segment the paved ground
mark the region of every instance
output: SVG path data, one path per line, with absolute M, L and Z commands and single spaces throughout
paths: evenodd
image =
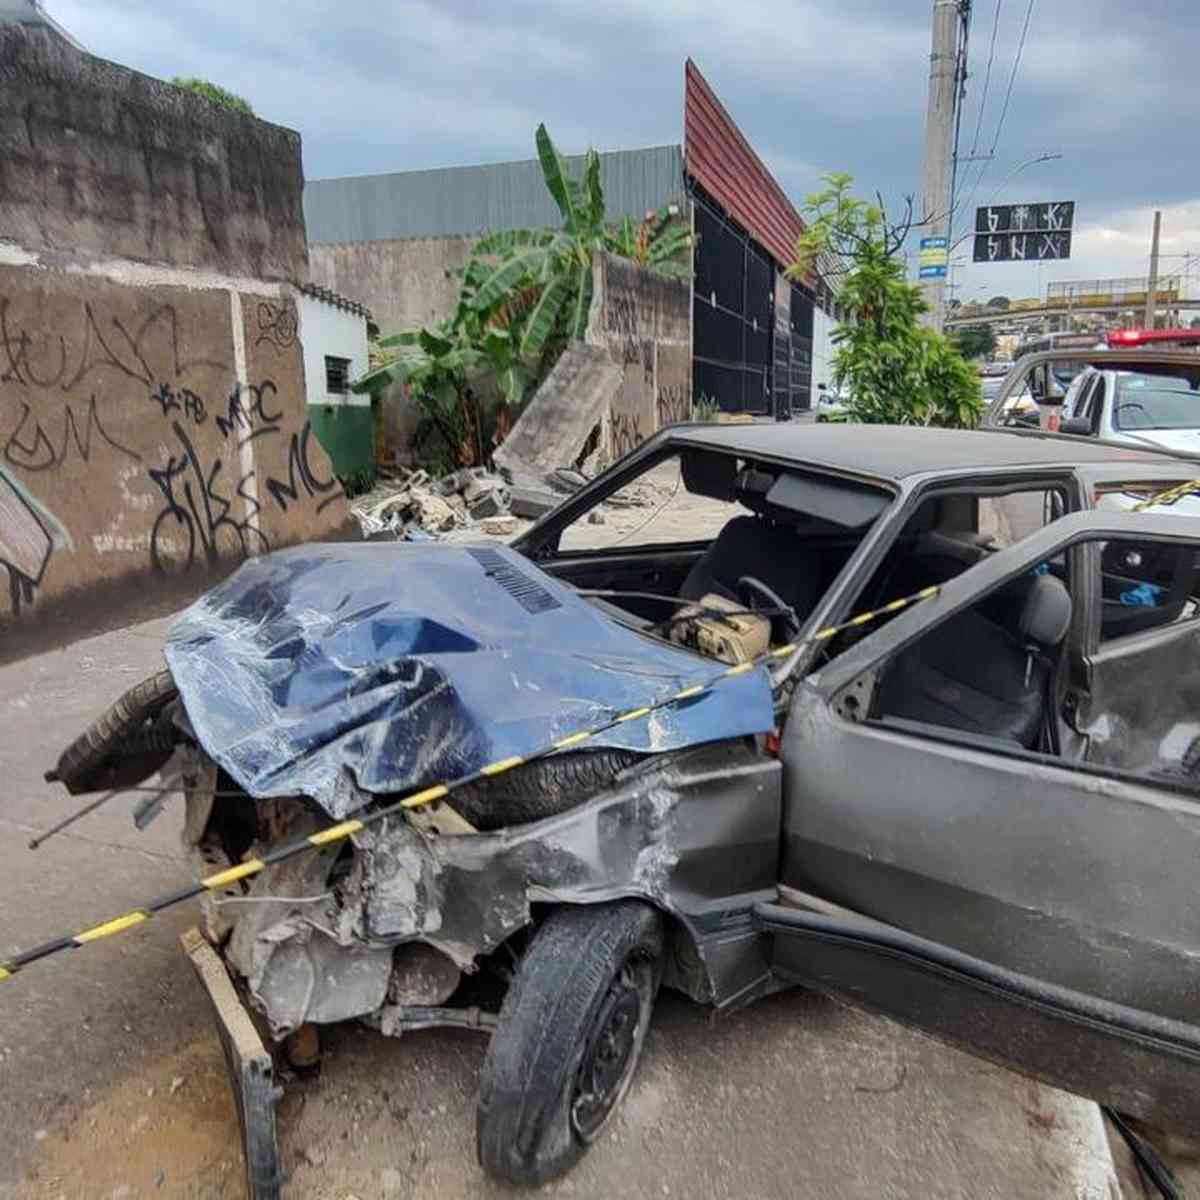
M 1112 1161 L 1096 1107 L 1000 1070 L 820 997 L 791 992 L 721 1020 L 676 996 L 663 997 L 648 1040 L 647 1057 L 619 1119 L 576 1172 L 546 1191 L 551 1197 L 711 1197 L 1063 1197 L 1104 1200 L 1116 1195 Z M 66 953 L 0 985 L 0 1110 L 7 1152 L 0 1161 L 0 1196 L 43 1198 L 169 1196 L 231 1200 L 242 1195 L 236 1121 L 205 1001 L 175 941 L 194 915 L 186 908 L 113 940 Z M 144 834 L 133 830 L 132 797 L 120 797 L 35 853 L 25 849 L 28 837 L 78 805 L 40 777 L 64 745 L 117 694 L 158 667 L 165 621 L 157 620 L 0 669 L 0 955 L 117 912 L 188 878 L 178 842 L 178 801 Z M 317 1200 L 508 1195 L 482 1178 L 474 1161 L 473 1098 L 485 1043 L 468 1032 L 428 1032 L 394 1042 L 354 1025 L 330 1032 L 322 1074 L 290 1084 L 280 1114 L 289 1196 Z M 615 509 L 597 533 L 619 536 L 645 517 Z M 674 531 L 674 504 L 662 515 Z M 1126 1180 L 1125 1198 L 1142 1194 Z
M 649 1040 L 648 1058 L 619 1121 L 578 1171 L 548 1191 L 550 1195 L 895 1197 L 1034 1196 L 1106 1197 L 1110 1164 L 1094 1107 L 983 1064 L 818 997 L 791 992 L 721 1021 L 677 997 L 663 1000 Z M 0 986 L 0 1121 L 9 1151 L 0 1162 L 0 1192 L 22 1197 L 237 1197 L 241 1189 L 235 1120 L 206 1006 L 174 939 L 191 916 L 185 909 L 106 943 L 66 953 Z M 0 775 L 5 781 L 0 830 L 0 953 L 114 913 L 187 877 L 177 842 L 177 808 L 139 835 L 130 821 L 131 798 L 121 798 L 34 853 L 24 847 L 31 833 L 69 811 L 75 804 L 39 778 L 62 745 L 113 696 L 157 667 L 164 622 L 157 621 L 0 669 Z M 475 1035 L 435 1032 L 390 1042 L 362 1028 L 334 1030 L 322 1075 L 293 1085 L 282 1108 L 284 1153 L 296 1198 L 502 1194 L 481 1178 L 473 1156 L 473 1092 L 484 1043 Z

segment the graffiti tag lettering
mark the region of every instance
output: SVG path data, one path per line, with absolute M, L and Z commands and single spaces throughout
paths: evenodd
M 312 432 L 310 422 L 306 421 L 301 431 L 292 434 L 288 462 L 289 477 L 287 483 L 275 478 L 267 478 L 266 489 L 281 510 L 286 511 L 289 502 L 297 502 L 302 492 L 309 497 L 325 496 L 316 507 L 318 513 L 343 494 L 339 481 L 332 473 L 328 478 L 321 478 L 314 469 L 309 456 L 310 440 Z
M 180 412 L 197 424 L 203 424 L 207 416 L 206 407 L 202 398 L 189 388 L 180 388 L 177 392 L 166 383 L 162 383 L 156 392 L 151 392 L 151 399 L 159 404 L 164 418 L 173 412 Z
M 283 350 L 291 348 L 297 341 L 297 318 L 294 306 L 288 303 L 274 304 L 266 301 L 259 303 L 257 310 L 258 336 L 255 340 L 256 346 L 266 341 Z
M 254 474 L 250 472 L 238 478 L 232 496 L 222 494 L 223 461 L 215 458 L 206 473 L 195 448 L 180 422 L 174 420 L 172 427 L 183 453 L 169 455 L 163 467 L 149 469 L 149 476 L 163 493 L 165 504 L 156 517 L 150 536 L 150 556 L 153 569 L 161 573 L 179 572 L 192 567 L 199 548 L 210 564 L 224 551 L 248 556 L 270 550 L 268 539 L 253 523 L 262 506 L 245 487 Z M 246 502 L 246 515 L 239 519 L 231 515 L 234 496 Z
M 268 411 L 267 398 L 277 396 L 277 387 L 273 380 L 265 379 L 259 384 L 237 385 L 230 394 L 225 413 L 216 417 L 216 423 L 223 436 L 228 437 L 231 432 L 237 431 L 239 438 L 239 448 L 247 442 L 263 435 L 279 432 L 283 411 Z
M 637 447 L 645 439 L 640 427 L 640 414 L 613 412 L 611 422 L 611 437 L 613 454 L 618 457 Z
M 21 401 L 22 412 L 16 427 L 9 436 L 4 447 L 4 457 L 10 464 L 37 473 L 61 466 L 67 459 L 69 447 L 73 443 L 80 459 L 87 464 L 91 461 L 93 430 L 109 446 L 137 462 L 141 461 L 140 455 L 120 443 L 105 430 L 97 413 L 96 398 L 91 396 L 82 432 L 70 402 L 62 410 L 62 433 L 56 445 L 28 403 Z

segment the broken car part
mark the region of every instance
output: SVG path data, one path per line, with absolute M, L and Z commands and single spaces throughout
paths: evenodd
M 338 823 L 273 849 L 259 858 L 247 860 L 150 901 L 146 905 L 73 934 L 66 935 L 17 954 L 0 963 L 0 980 L 12 977 L 22 968 L 62 951 L 126 931 L 167 908 L 210 891 L 250 878 L 270 866 L 282 863 L 311 850 L 329 846 L 363 832 L 369 826 L 404 813 L 408 809 L 439 802 L 458 789 L 501 774 L 533 760 L 561 752 L 637 722 L 655 713 L 721 692 L 714 685 L 743 677 L 769 660 L 792 657 L 802 644 L 798 643 L 774 648 L 760 660 L 730 667 L 662 699 L 621 713 L 588 730 L 577 730 L 523 756 L 513 756 L 483 766 L 456 779 L 426 787 L 390 805 Z M 826 641 L 847 629 L 937 595 L 937 589 L 932 587 L 888 604 L 874 613 L 860 614 L 844 626 L 819 629 L 808 642 Z M 370 797 L 345 781 L 333 793 L 351 812 L 368 802 Z
M 1190 673 L 1200 591 L 1184 577 L 1180 603 L 1143 608 L 1137 638 L 1105 637 L 1106 597 L 1137 586 L 1127 553 L 1117 581 L 1095 541 L 1200 547 L 1200 525 L 1181 517 L 1108 516 L 1093 507 L 1105 487 L 1160 492 L 1196 470 L 1167 457 L 1048 437 L 938 430 L 747 426 L 671 426 L 565 500 L 511 547 L 389 546 L 379 560 L 310 546 L 260 560 L 187 614 L 168 647 L 181 695 L 169 708 L 190 776 L 186 828 L 210 896 L 205 927 L 274 1033 L 356 1016 L 392 1033 L 449 1009 L 470 1015 L 494 983 L 534 1024 L 498 1017 L 488 1056 L 519 1064 L 503 1120 L 537 1109 L 554 1118 L 519 1125 L 527 1146 L 487 1169 L 528 1183 L 562 1168 L 601 1126 L 636 1063 L 645 997 L 661 965 L 661 983 L 723 1010 L 796 980 L 821 955 L 815 983 L 1149 1119 L 1194 1117 L 1194 997 L 1200 930 L 1185 890 L 1198 805 L 1184 764 L 1196 736 L 1187 689 L 1157 688 L 1149 722 L 1131 682 L 1150 651 Z M 719 668 L 654 633 L 658 601 L 585 599 L 576 588 L 677 594 L 682 608 L 753 578 L 794 613 L 802 631 L 752 662 Z M 722 520 L 697 541 L 577 549 L 563 531 L 668 457 L 680 457 L 679 479 Z M 1001 549 L 983 532 L 984 503 L 1030 493 L 1045 526 Z M 767 910 L 799 891 L 850 911 L 834 945 Z M 595 988 L 535 986 L 541 940 L 578 912 L 567 964 Z M 625 905 L 647 914 L 662 940 L 618 955 Z M 588 1022 L 535 1019 L 549 990 L 590 1015 Z M 144 921 L 141 909 L 47 952 Z M 494 1108 L 479 1110 L 480 1145 L 494 1136 Z M 981 980 L 994 1029 L 977 1029 Z M 1115 698 L 1132 733 L 1111 728 Z M 1136 742 L 1162 771 L 1124 753 Z M 572 1071 L 548 1048 L 572 1045 Z M 562 1108 L 540 1091 L 539 1062 Z

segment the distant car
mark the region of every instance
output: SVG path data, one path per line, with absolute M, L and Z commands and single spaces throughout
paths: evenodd
M 846 422 L 849 418 L 846 406 L 846 398 L 840 389 L 824 384 L 819 384 L 817 391 L 816 421 L 821 423 L 830 422 Z
M 508 545 L 310 544 L 253 558 L 175 621 L 164 648 L 169 669 L 130 692 L 63 753 L 53 774 L 75 793 L 135 785 L 175 756 L 186 786 L 185 839 L 206 881 L 205 933 L 275 1039 L 311 1026 L 358 1019 L 387 1035 L 444 1024 L 490 1032 L 477 1110 L 477 1153 L 491 1175 L 533 1185 L 562 1173 L 598 1138 L 632 1079 L 660 984 L 727 1011 L 795 983 L 836 993 L 994 1059 L 1164 1125 L 1194 1130 L 1200 1120 L 1200 910 L 1193 891 L 1200 834 L 1200 520 L 1099 508 L 1103 494 L 1153 495 L 1196 474 L 1194 465 L 1164 454 L 1037 433 L 858 426 L 673 424 L 652 436 Z M 588 515 L 636 480 L 668 466 L 712 522 L 683 536 L 597 544 Z M 272 1116 L 270 1099 L 240 1109 L 247 1126 Z M 1022 532 L 1008 515 L 1015 505 L 1037 515 Z
M 1200 356 L 1191 356 L 1195 361 L 1172 364 L 1150 360 L 1140 363 L 1126 355 L 1118 367 L 1100 363 L 1089 366 L 1072 383 L 1063 406 L 1059 432 L 1105 439 L 1146 448 L 1164 449 L 1174 453 L 1200 456 Z

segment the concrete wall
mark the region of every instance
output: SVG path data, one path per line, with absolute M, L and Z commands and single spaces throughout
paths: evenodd
M 608 427 L 611 454 L 616 457 L 635 447 L 665 424 L 691 419 L 691 289 L 688 282 L 670 279 L 609 254 L 599 254 L 594 267 L 595 293 L 586 341 L 606 347 L 623 372 L 621 384 L 612 401 Z
M 465 265 L 477 238 L 472 235 L 348 243 L 316 243 L 309 247 L 311 281 L 353 298 L 370 310 L 382 334 L 434 324 L 451 315 L 457 301 L 460 281 L 446 273 Z
M 0 101 L 6 150 L 0 158 L 0 658 L 18 645 L 69 639 L 116 621 L 158 597 L 192 596 L 249 554 L 345 529 L 348 514 L 339 484 L 308 423 L 294 288 L 280 279 L 303 274 L 299 139 L 289 131 L 219 109 L 138 74 L 88 57 L 38 31 L 0 27 Z
M 299 134 L 229 110 L 172 85 L 78 51 L 47 31 L 12 24 L 0 26 L 0 236 L 31 249 L 185 265 L 266 279 L 304 279 L 306 268 Z

